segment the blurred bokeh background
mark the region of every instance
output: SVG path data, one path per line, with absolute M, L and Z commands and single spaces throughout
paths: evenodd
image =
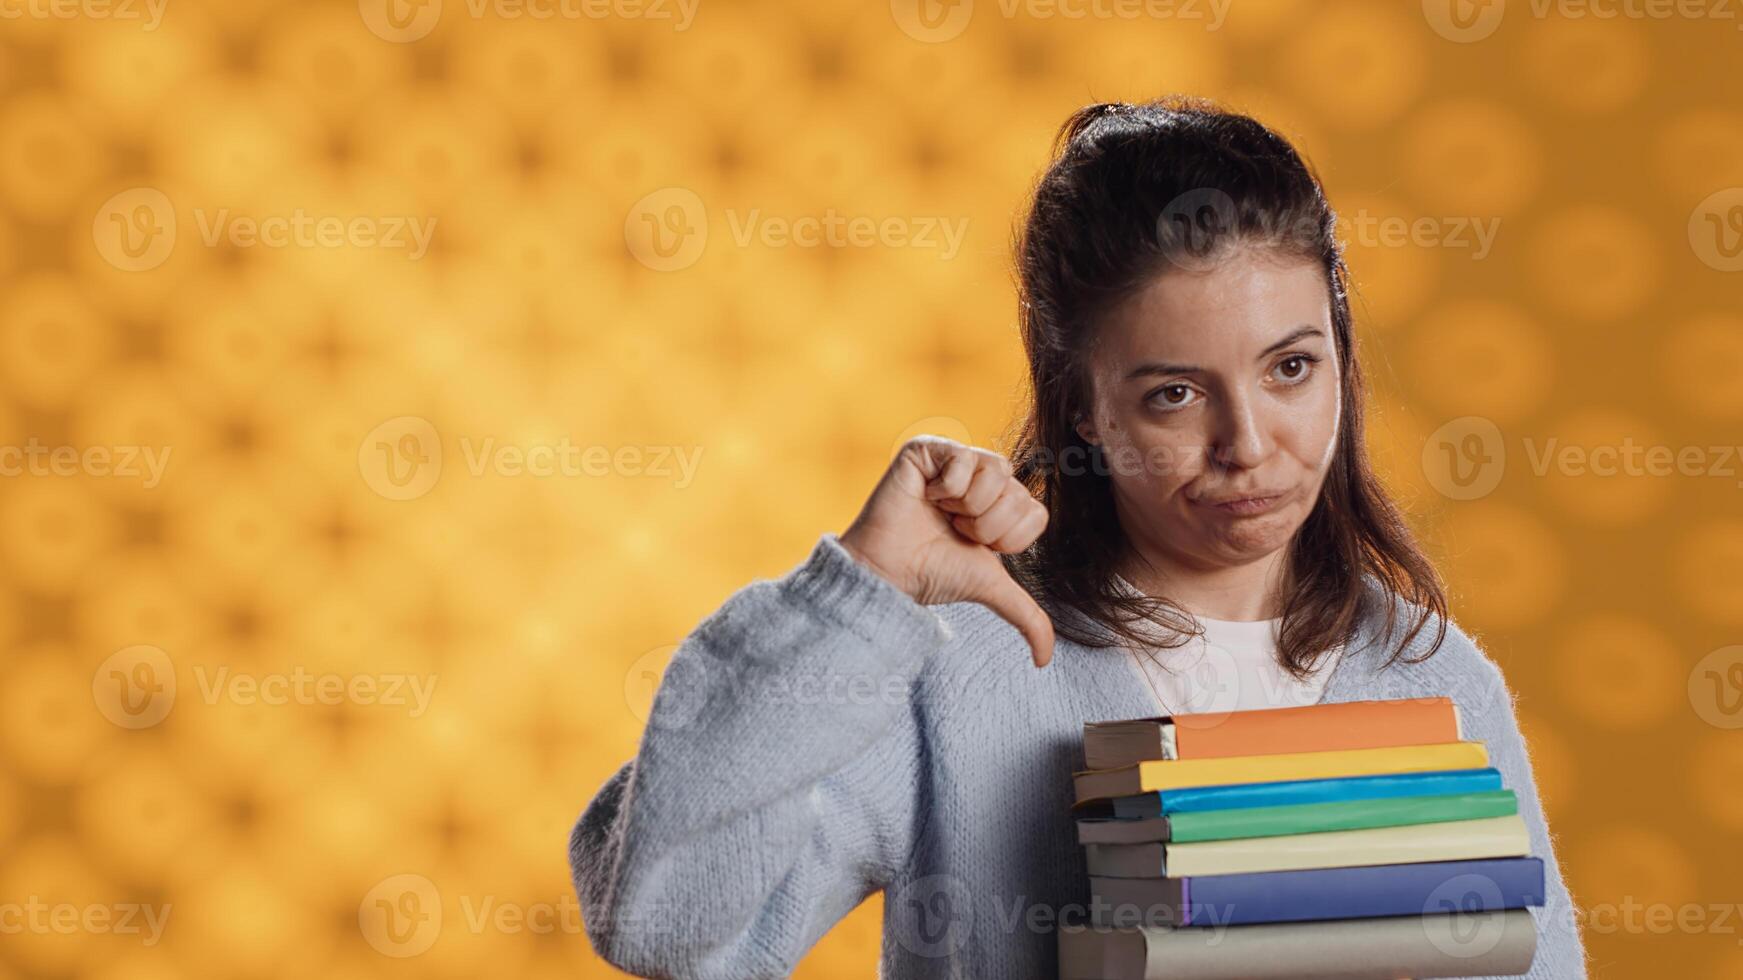
M 567 830 L 593 792 L 632 752 L 671 646 L 738 586 L 791 569 L 824 530 L 843 530 L 902 438 L 926 430 L 999 447 L 1021 397 L 1008 240 L 1057 127 L 1080 104 L 1182 91 L 1216 97 L 1285 129 L 1316 164 L 1346 222 L 1364 355 L 1375 383 L 1372 448 L 1453 587 L 1455 615 L 1502 664 L 1514 687 L 1597 976 L 1743 977 L 1743 347 L 1743 18 L 1735 4 L 1198 0 L 731 0 L 3 0 L 0 9 L 0 978 L 613 976 L 589 951 L 564 863 Z M 875 897 L 822 941 L 800 977 L 873 977 L 881 908 Z

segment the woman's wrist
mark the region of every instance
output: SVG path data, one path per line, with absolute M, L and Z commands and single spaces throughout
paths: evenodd
M 913 598 L 912 593 L 901 586 L 899 579 L 870 556 L 858 540 L 852 527 L 837 536 L 838 543 L 856 562 L 862 565 L 896 588 Z

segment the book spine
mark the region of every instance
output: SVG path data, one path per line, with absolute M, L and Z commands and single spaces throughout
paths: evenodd
M 1152 878 L 1165 877 L 1165 844 L 1147 842 L 1127 844 L 1089 844 L 1085 846 L 1086 867 L 1091 877 L 1138 878 Z
M 1080 820 L 1076 821 L 1078 843 L 1082 845 L 1095 844 L 1131 844 L 1170 841 L 1172 820 L 1166 816 L 1143 820 L 1127 820 L 1108 818 Z
M 1184 912 L 1187 902 L 1187 881 L 1152 878 L 1122 878 L 1091 875 L 1090 880 L 1091 900 L 1089 910 L 1091 923 L 1100 927 L 1128 928 L 1144 926 L 1184 926 Z

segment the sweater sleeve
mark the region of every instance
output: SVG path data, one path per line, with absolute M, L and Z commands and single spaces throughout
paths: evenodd
M 654 699 L 638 753 L 604 784 L 582 814 L 570 837 L 570 863 L 589 938 L 600 956 L 625 971 L 648 977 L 783 977 L 833 924 L 898 874 L 911 850 L 920 779 L 920 745 L 908 694 L 922 663 L 945 645 L 951 631 L 937 615 L 852 558 L 833 533 L 825 533 L 805 561 L 780 579 L 755 581 L 741 588 L 685 638 L 673 655 Z
M 1532 856 L 1543 859 L 1545 883 L 1544 906 L 1531 910 L 1537 924 L 1538 942 L 1532 966 L 1525 976 L 1533 980 L 1569 980 L 1588 976 L 1578 917 L 1563 876 L 1535 782 L 1526 742 L 1517 720 L 1513 695 L 1497 665 L 1479 651 L 1478 656 L 1484 668 L 1479 682 L 1461 700 L 1466 738 L 1486 742 L 1491 764 L 1501 772 L 1504 786 L 1516 792 L 1519 811 L 1527 826 Z

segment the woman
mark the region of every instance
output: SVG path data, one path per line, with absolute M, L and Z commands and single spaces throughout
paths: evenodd
M 1089 895 L 1069 811 L 1083 723 L 1179 710 L 1448 695 L 1518 796 L 1548 887 L 1532 978 L 1583 976 L 1583 952 L 1507 688 L 1497 668 L 1446 615 L 1442 589 L 1365 459 L 1361 384 L 1334 216 L 1314 175 L 1284 139 L 1252 120 L 1194 100 L 1088 106 L 1066 122 L 1017 244 L 1023 337 L 1031 369 L 1032 405 L 1011 459 L 935 437 L 905 444 L 847 531 L 823 534 L 806 560 L 782 578 L 749 583 L 697 627 L 676 652 L 656 697 L 639 753 L 600 790 L 574 829 L 570 855 L 591 941 L 607 960 L 635 974 L 678 977 L 783 977 L 828 929 L 869 894 L 886 891 L 882 977 L 1038 978 L 1056 972 L 1056 923 L 1080 921 Z

